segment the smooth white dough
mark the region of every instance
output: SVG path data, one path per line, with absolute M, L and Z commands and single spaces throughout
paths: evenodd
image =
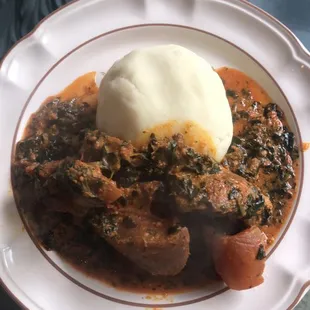
M 114 64 L 105 75 L 100 85 L 97 112 L 97 127 L 108 134 L 127 140 L 136 141 L 141 136 L 142 132 L 157 125 L 172 121 L 184 122 L 192 121 L 206 131 L 215 147 L 216 151 L 213 155 L 215 160 L 220 161 L 226 153 L 230 145 L 233 133 L 233 125 L 231 112 L 222 81 L 218 75 L 207 61 L 186 48 L 175 45 L 163 45 L 132 51 Z

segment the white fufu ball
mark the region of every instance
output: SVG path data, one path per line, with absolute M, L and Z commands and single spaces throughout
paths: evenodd
M 130 140 L 135 144 L 146 142 L 151 132 L 160 137 L 170 136 L 176 133 L 182 133 L 187 144 L 199 151 L 209 155 L 218 161 L 222 160 L 230 145 L 233 133 L 232 115 L 223 84 L 219 76 L 213 69 L 209 63 L 193 52 L 183 47 L 175 45 L 163 45 L 133 51 L 114 63 L 105 75 L 100 85 L 97 112 L 97 127 L 108 134 L 126 140 Z

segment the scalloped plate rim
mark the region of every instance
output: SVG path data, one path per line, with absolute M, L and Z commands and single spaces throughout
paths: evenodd
M 284 30 L 293 40 L 294 46 L 300 54 L 301 53 L 303 55 L 293 55 L 295 60 L 301 62 L 305 65 L 309 67 L 310 65 L 310 52 L 306 48 L 294 34 L 285 26 L 269 14 L 254 5 L 243 0 L 238 0 L 245 4 L 249 6 L 268 17 L 268 18 L 274 22 Z M 0 64 L 0 71 L 6 63 L 6 61 L 12 53 L 12 51 L 23 47 L 18 44 L 25 40 L 31 39 L 32 36 L 36 34 L 41 25 L 45 23 L 51 16 L 56 15 L 60 11 L 65 9 L 73 4 L 77 3 L 81 0 L 75 0 L 63 6 L 58 9 L 46 17 L 29 33 L 17 42 L 12 47 L 4 56 Z M 301 296 L 310 286 L 310 280 L 303 285 L 303 286 L 300 292 L 292 304 L 291 307 L 296 303 Z M 13 298 L 20 303 L 16 297 L 11 293 L 8 287 L 6 287 L 5 283 L 1 281 L 2 285 L 6 288 Z M 24 307 L 21 303 L 20 305 Z

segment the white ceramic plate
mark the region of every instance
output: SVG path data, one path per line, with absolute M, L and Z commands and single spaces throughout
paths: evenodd
M 78 76 L 88 71 L 105 71 L 118 58 L 134 48 L 166 43 L 176 43 L 189 48 L 206 58 L 214 67 L 229 66 L 238 68 L 258 81 L 284 110 L 292 129 L 300 140 L 299 127 L 303 141 L 310 141 L 310 55 L 292 33 L 269 15 L 244 1 L 234 0 L 82 0 L 75 1 L 48 17 L 29 35 L 15 46 L 4 59 L 0 69 L 0 160 L 1 164 L 0 191 L 0 275 L 4 285 L 23 306 L 30 309 L 60 310 L 69 309 L 124 309 L 186 306 L 182 309 L 260 309 L 286 309 L 294 306 L 310 284 L 310 210 L 308 205 L 310 200 L 310 152 L 304 154 L 302 161 L 304 172 L 304 184 L 296 214 L 295 209 L 281 235 L 280 240 L 290 226 L 283 240 L 267 261 L 264 284 L 252 290 L 241 292 L 230 291 L 220 286 L 188 293 L 148 298 L 140 294 L 119 291 L 80 273 L 64 262 L 54 252 L 45 252 L 35 246 L 22 224 L 16 208 L 10 185 L 10 160 L 12 144 L 19 139 L 29 115 L 37 109 L 42 101 L 49 95 L 56 93 Z M 14 134 L 20 117 L 20 127 Z

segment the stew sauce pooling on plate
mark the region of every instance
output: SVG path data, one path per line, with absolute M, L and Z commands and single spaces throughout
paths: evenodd
M 17 144 L 14 163 L 12 167 L 13 183 L 18 203 L 30 227 L 46 249 L 55 250 L 78 268 L 119 288 L 152 291 L 165 291 L 200 288 L 221 277 L 230 287 L 237 289 L 249 288 L 261 284 L 267 237 L 270 244 L 287 218 L 297 189 L 298 151 L 293 135 L 288 128 L 282 111 L 255 82 L 242 73 L 234 69 L 222 68 L 217 71 L 223 80 L 232 110 L 234 122 L 234 137 L 229 151 L 220 165 L 208 157 L 198 154 L 185 144 L 182 135 L 177 135 L 172 139 L 158 139 L 152 134 L 147 146 L 137 149 L 130 143 L 106 135 L 95 129 L 95 121 L 98 90 L 94 81 L 95 73 L 86 74 L 78 79 L 61 93 L 48 99 L 29 121 L 23 140 Z M 232 261 L 226 262 L 227 254 L 233 255 Z M 238 272 L 237 278 L 230 270 L 236 268 Z M 247 246 L 236 247 L 241 242 Z M 244 260 L 243 269 L 238 266 Z M 239 252 L 233 253 L 237 247 Z

